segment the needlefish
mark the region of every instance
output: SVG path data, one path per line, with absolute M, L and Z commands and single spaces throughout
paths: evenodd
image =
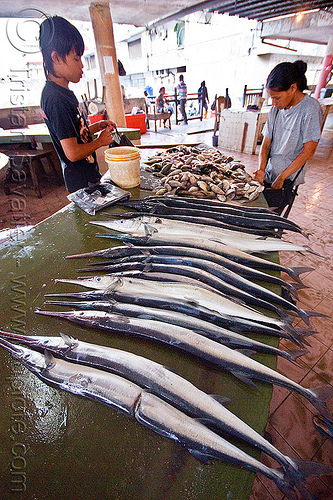
M 201 210 L 205 212 L 216 212 L 227 213 L 237 215 L 244 217 L 264 218 L 268 218 L 280 221 L 286 221 L 286 219 L 277 214 L 268 208 L 260 207 L 254 207 L 235 203 L 233 204 L 210 199 L 202 199 L 190 197 L 164 196 L 151 196 L 145 198 L 142 200 L 129 200 L 126 202 L 121 204 L 125 206 L 135 207 L 139 201 L 150 204 L 161 203 L 170 207 L 193 207 Z M 303 229 L 294 222 L 288 219 L 288 222 L 301 232 Z
M 195 207 L 189 203 L 185 206 L 174 206 L 170 207 L 162 203 L 164 202 L 153 203 L 143 200 L 133 200 L 127 205 L 126 203 L 123 205 L 130 206 L 139 211 L 141 210 L 146 211 L 153 207 L 155 215 L 171 214 L 175 216 L 180 215 L 199 217 L 210 217 L 222 222 L 242 227 L 259 228 L 271 228 L 283 230 L 285 229 L 298 232 L 305 235 L 306 234 L 300 227 L 296 226 L 290 221 L 284 218 L 275 218 L 271 216 L 267 217 L 263 216 L 259 217 L 249 217 L 243 214 L 242 215 L 234 213 L 232 214 L 220 211 L 207 211 Z
M 192 417 L 203 418 L 216 430 L 228 433 L 241 439 L 262 450 L 272 457 L 283 467 L 285 472 L 298 485 L 300 490 L 305 487 L 302 484 L 306 477 L 327 473 L 328 467 L 317 463 L 294 459 L 283 454 L 263 437 L 230 411 L 223 406 L 226 401 L 224 397 L 216 395 L 212 396 L 199 389 L 187 380 L 162 365 L 144 357 L 125 351 L 104 346 L 81 341 L 63 334 L 59 337 L 35 336 L 27 336 L 0 331 L 0 335 L 6 339 L 15 340 L 26 346 L 36 349 L 43 353 L 46 349 L 55 355 L 68 361 L 82 364 L 120 375 L 167 401 Z
M 297 298 L 297 290 L 301 288 L 308 288 L 303 284 L 294 284 L 287 282 L 280 278 L 260 271 L 245 265 L 233 261 L 215 253 L 196 248 L 172 245 L 168 246 L 135 246 L 130 244 L 125 246 L 118 246 L 86 253 L 67 256 L 67 259 L 92 257 L 110 258 L 114 260 L 105 262 L 104 264 L 111 264 L 115 259 L 138 255 L 174 255 L 182 257 L 193 257 L 218 264 L 248 279 L 273 283 L 287 289 Z M 302 268 L 308 270 L 311 268 Z M 95 265 L 102 265 L 101 263 Z
M 271 310 L 282 316 L 287 317 L 286 311 L 281 309 L 275 304 L 266 301 L 236 287 L 215 276 L 210 273 L 203 270 L 182 265 L 178 262 L 176 266 L 169 264 L 151 262 L 151 258 L 143 258 L 142 262 L 138 260 L 131 262 L 127 262 L 91 268 L 79 269 L 76 271 L 79 273 L 90 271 L 95 273 L 100 271 L 104 272 L 109 271 L 108 275 L 136 276 L 135 272 L 144 272 L 146 276 L 150 273 L 171 274 L 177 278 L 171 281 L 178 281 L 188 284 L 198 284 L 214 292 L 218 292 L 230 300 L 237 301 L 247 306 L 256 306 Z M 309 326 L 309 318 L 304 313 L 304 320 Z M 189 283 L 188 278 L 194 280 Z
M 198 258 L 166 255 L 145 255 L 139 256 L 135 255 L 124 258 L 110 264 L 95 265 L 88 268 L 79 269 L 78 272 L 119 271 L 131 269 L 144 270 L 150 270 L 158 272 L 164 272 L 185 275 L 196 279 L 223 293 L 239 298 L 245 303 L 267 308 L 279 313 L 280 309 L 277 306 L 296 313 L 309 325 L 309 316 L 318 314 L 312 311 L 308 312 L 299 308 L 292 302 L 285 299 L 279 295 L 258 284 L 254 283 L 232 271 L 218 264 Z M 129 266 L 125 266 L 128 262 Z
M 207 216 L 208 217 L 181 215 L 163 214 L 164 219 L 178 220 L 190 223 L 202 224 L 228 230 L 229 231 L 239 231 L 240 227 L 236 225 L 227 224 L 227 223 L 219 221 Z M 242 227 L 242 232 L 253 234 L 257 236 L 278 236 L 274 229 L 263 229 L 246 227 Z M 123 218 L 130 219 L 144 216 L 148 217 L 150 216 L 154 216 L 155 212 L 154 205 L 147 211 L 140 211 L 139 215 L 138 212 L 127 212 L 121 213 L 122 220 Z M 119 218 L 119 212 L 115 213 L 113 212 L 104 213 L 106 216 L 112 218 Z
M 90 221 L 91 224 L 105 227 L 105 228 L 137 236 L 146 236 L 156 233 L 169 236 L 169 239 L 177 243 L 181 243 L 180 237 L 188 237 L 194 239 L 205 239 L 228 245 L 249 253 L 259 252 L 286 251 L 312 251 L 307 245 L 298 245 L 275 238 L 257 238 L 253 235 L 241 233 L 237 233 L 233 230 L 230 235 L 221 229 L 214 231 L 209 227 L 197 224 L 190 224 L 180 221 L 172 221 L 155 217 L 138 217 L 138 219 L 123 219 L 108 221 Z
M 212 310 L 181 301 L 170 298 L 160 298 L 156 297 L 154 292 L 150 295 L 146 295 L 141 297 L 137 294 L 139 290 L 130 288 L 126 293 L 122 288 L 122 277 L 118 276 L 118 282 L 117 289 L 113 290 L 93 290 L 76 293 L 63 293 L 47 294 L 45 297 L 71 298 L 80 300 L 95 301 L 105 301 L 109 302 L 114 300 L 124 303 L 141 305 L 145 307 L 149 307 L 178 312 L 196 318 L 201 319 L 214 325 L 220 326 L 237 333 L 246 334 L 260 334 L 286 338 L 300 346 L 305 344 L 310 345 L 303 336 L 313 335 L 314 331 L 307 329 L 300 329 L 292 328 L 288 325 L 287 331 L 274 327 L 243 319 L 221 314 Z M 140 278 L 149 279 L 145 274 L 140 273 Z
M 300 349 L 284 351 L 266 344 L 254 340 L 216 325 L 213 325 L 205 321 L 177 312 L 170 313 L 170 311 L 156 308 L 119 302 L 110 299 L 105 301 L 66 301 L 46 300 L 45 304 L 75 307 L 78 309 L 95 310 L 110 312 L 147 319 L 154 319 L 184 327 L 192 330 L 196 332 L 231 348 L 246 349 L 262 352 L 269 354 L 278 355 L 292 361 L 307 353 L 308 349 Z
M 210 240 L 187 236 L 178 235 L 175 237 L 159 233 L 154 233 L 144 236 L 138 236 L 119 234 L 107 234 L 103 233 L 95 236 L 118 240 L 136 246 L 140 245 L 157 246 L 165 245 L 166 246 L 181 246 L 200 249 L 222 256 L 234 262 L 261 269 L 272 270 L 279 272 L 285 272 L 297 282 L 301 283 L 299 275 L 313 270 L 313 268 L 303 267 L 288 268 L 279 264 L 242 251 L 234 247 L 218 242 Z
M 278 385 L 297 392 L 307 399 L 324 417 L 333 422 L 333 417 L 328 410 L 325 402 L 333 396 L 333 387 L 326 387 L 309 389 L 305 388 L 288 378 L 243 354 L 199 334 L 189 329 L 155 320 L 150 320 L 93 310 L 59 312 L 36 310 L 37 314 L 62 318 L 81 325 L 85 327 L 115 332 L 119 332 L 142 337 L 169 345 L 175 348 L 190 354 L 219 368 L 229 371 L 242 381 L 255 388 L 252 378 Z
M 55 282 L 77 284 L 86 287 L 98 290 L 116 290 L 120 288 L 125 292 L 127 291 L 133 294 L 136 290 L 141 297 L 154 295 L 159 298 L 171 298 L 174 300 L 200 306 L 229 316 L 251 320 L 291 331 L 291 325 L 287 318 L 281 319 L 270 317 L 245 305 L 232 300 L 218 292 L 217 290 L 213 291 L 202 286 L 193 284 L 189 284 L 178 282 L 164 282 L 162 287 L 158 282 L 143 280 L 145 279 L 105 275 L 74 279 L 56 279 Z
M 136 384 L 120 376 L 96 368 L 68 362 L 54 357 L 48 350 L 43 354 L 22 346 L 18 346 L 1 339 L 0 344 L 27 368 L 45 382 L 72 393 L 86 397 L 118 409 L 127 415 L 133 417 L 140 423 L 159 434 L 179 442 L 197 459 L 205 463 L 212 459 L 216 459 L 232 463 L 255 472 L 259 472 L 271 479 L 282 492 L 291 500 L 297 500 L 297 494 L 293 488 L 294 482 L 289 480 L 285 472 L 268 467 L 236 447 L 195 419 L 189 416 L 158 397 L 146 391 Z

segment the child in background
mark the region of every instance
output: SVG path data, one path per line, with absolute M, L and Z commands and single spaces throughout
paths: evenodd
M 88 126 L 85 118 L 79 110 L 79 104 L 75 95 L 69 88 L 69 83 L 79 83 L 83 73 L 83 65 L 81 59 L 84 49 L 83 37 L 75 27 L 63 18 L 56 16 L 47 19 L 40 25 L 40 47 L 42 52 L 45 75 L 47 80 L 41 95 L 41 107 L 44 120 L 49 130 L 52 141 L 61 163 L 66 188 L 70 193 L 82 188 L 98 183 L 101 177 L 96 159 L 95 151 L 100 147 L 109 145 L 113 139 L 111 133 L 116 124 L 109 120 L 103 120 Z M 100 131 L 99 136 L 93 140 L 92 135 Z

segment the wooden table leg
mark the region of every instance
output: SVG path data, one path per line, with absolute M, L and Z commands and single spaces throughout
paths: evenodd
M 38 178 L 37 173 L 35 166 L 32 162 L 37 161 L 39 165 L 43 168 L 42 162 L 38 159 L 34 159 L 28 158 L 27 163 L 28 163 L 28 167 L 30 172 L 33 184 L 36 194 L 38 198 L 42 198 L 42 195 L 40 190 Z

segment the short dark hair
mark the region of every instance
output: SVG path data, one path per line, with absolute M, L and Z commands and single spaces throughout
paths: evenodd
M 183 81 L 184 78 L 183 75 L 180 75 L 179 78 L 180 81 Z
M 40 25 L 39 42 L 43 58 L 44 69 L 46 77 L 50 73 L 54 75 L 53 61 L 51 55 L 53 51 L 56 51 L 63 60 L 71 51 L 74 48 L 78 56 L 81 57 L 84 51 L 84 42 L 79 30 L 65 19 L 58 16 L 49 17 Z
M 299 60 L 292 63 L 290 62 L 283 62 L 279 64 L 272 70 L 267 79 L 266 84 L 266 88 L 271 90 L 280 91 L 285 91 L 289 89 L 292 84 L 296 83 L 299 90 L 303 91 L 307 89 L 307 80 L 305 74 L 307 69 L 307 65 L 303 60 Z

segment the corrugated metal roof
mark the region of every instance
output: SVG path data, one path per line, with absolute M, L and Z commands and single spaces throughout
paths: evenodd
M 300 1 L 282 0 L 278 1 L 274 0 L 262 0 L 258 1 L 248 0 L 223 0 L 215 10 L 221 13 L 226 13 L 260 21 L 271 18 L 316 9 L 333 9 L 333 1 L 320 0 L 306 1 Z

